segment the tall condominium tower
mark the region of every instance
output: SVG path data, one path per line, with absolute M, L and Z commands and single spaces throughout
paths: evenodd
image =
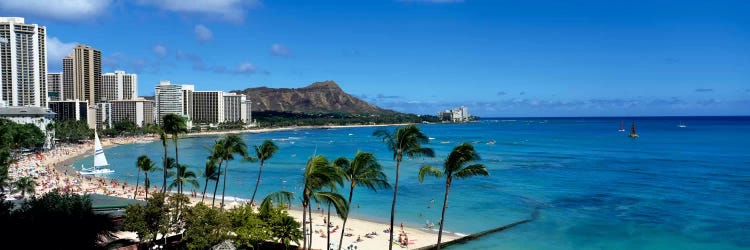
M 16 17 L 0 17 L 0 106 L 28 106 L 47 107 L 47 101 L 47 67 L 46 62 L 47 58 L 46 51 L 46 28 L 37 24 L 24 24 L 24 18 Z
M 63 85 L 63 78 L 62 73 L 47 73 L 47 86 L 48 84 L 47 95 L 50 101 L 57 101 L 64 100 L 62 92 L 63 88 L 62 83 Z
M 172 114 L 183 115 L 183 94 L 181 85 L 174 85 L 167 81 L 162 81 L 155 87 L 155 91 L 156 113 L 157 117 L 155 119 L 160 125 L 163 124 L 163 116 L 168 114 Z
M 246 120 L 247 118 L 247 112 L 246 97 L 244 94 L 230 93 L 224 93 L 224 120 L 228 122 L 235 122 L 250 123 Z
M 193 94 L 193 115 L 192 119 L 193 123 L 210 124 L 218 125 L 217 124 L 225 121 L 224 112 L 224 102 L 223 91 L 195 91 Z
M 116 71 L 113 73 L 106 73 L 102 74 L 102 85 L 100 98 L 102 101 L 129 100 L 133 99 L 137 97 L 137 74 L 126 74 L 125 71 Z
M 101 51 L 86 45 L 78 44 L 68 56 L 63 59 L 63 90 L 65 99 L 74 99 L 85 100 L 89 102 L 89 106 L 95 106 L 95 103 L 101 102 L 101 87 L 102 83 L 101 66 Z M 72 91 L 72 96 L 68 96 L 66 92 L 68 92 L 67 87 L 71 87 Z

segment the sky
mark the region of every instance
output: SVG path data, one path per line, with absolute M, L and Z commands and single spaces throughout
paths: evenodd
M 139 75 L 139 96 L 153 95 L 155 85 L 162 79 L 177 84 L 195 84 L 197 90 L 233 90 L 264 86 L 279 88 L 300 88 L 318 81 L 335 80 L 344 91 L 384 108 L 416 114 L 428 114 L 463 105 L 473 114 L 483 117 L 568 116 L 621 116 L 750 115 L 750 1 L 653 1 L 585 1 L 533 0 L 529 1 L 477 0 L 359 0 L 353 1 L 191 0 L 2 0 L 0 4 L 0 16 L 19 16 L 48 28 L 48 72 L 61 72 L 61 59 L 79 42 L 102 50 L 104 73 L 120 69 Z

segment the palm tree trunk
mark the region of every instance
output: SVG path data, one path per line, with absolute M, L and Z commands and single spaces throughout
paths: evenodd
M 222 160 L 220 160 L 218 165 L 219 167 L 219 172 L 217 173 L 218 175 L 216 180 L 215 187 L 213 194 L 212 201 L 212 209 L 214 206 L 215 201 L 216 197 L 216 194 L 218 189 L 218 185 L 221 175 L 220 167 L 222 163 Z
M 145 199 L 149 198 L 148 197 L 148 192 L 150 187 L 149 186 L 151 185 L 144 184 L 145 188 Z M 146 183 L 150 183 L 149 179 L 148 178 L 148 172 L 145 172 L 145 178 L 144 182 Z
M 302 212 L 303 222 L 303 236 L 304 234 L 303 241 L 303 249 L 307 249 L 307 239 L 308 235 L 306 229 L 307 229 L 307 225 L 306 220 L 307 216 L 306 212 L 307 208 L 306 201 L 303 200 L 303 208 Z M 312 232 L 312 229 L 311 230 Z
M 257 179 L 255 188 L 251 198 L 250 204 L 253 204 L 254 198 L 256 194 L 259 184 L 260 178 L 261 180 L 261 176 L 263 165 L 263 160 L 261 160 L 259 170 L 258 177 Z
M 329 250 L 330 248 L 330 230 L 328 229 L 328 225 L 327 223 L 330 223 L 330 210 L 331 204 L 329 201 L 328 206 L 327 217 L 327 221 L 326 225 L 325 226 L 327 233 L 327 242 L 326 249 Z M 343 227 L 342 229 L 342 233 L 345 231 Z
M 132 199 L 136 199 L 137 195 L 138 186 L 139 182 L 140 174 L 140 168 L 138 168 L 137 178 L 135 190 L 134 194 L 134 198 Z
M 312 206 L 308 205 L 308 212 L 310 223 L 311 230 L 311 234 L 309 239 L 308 250 L 311 250 L 312 248 L 312 241 L 313 237 L 312 232 L 312 218 L 311 207 Z
M 204 201 L 207 188 L 209 180 L 208 176 L 206 179 L 206 181 L 204 187 L 204 189 L 202 193 L 202 197 L 201 202 L 203 202 Z
M 225 166 L 225 170 L 223 184 L 222 194 L 221 205 L 221 209 L 223 209 L 225 205 L 224 204 L 225 193 L 226 185 L 226 179 L 228 174 L 227 172 L 229 160 L 227 160 Z
M 166 193 L 167 179 L 168 175 L 167 160 L 167 152 L 166 137 L 165 140 L 163 143 L 164 152 L 163 171 L 163 180 L 162 193 Z
M 173 138 L 175 149 L 175 168 L 176 166 L 178 170 L 177 171 L 178 177 L 175 178 L 179 178 L 179 167 L 180 167 L 179 163 L 178 144 L 177 138 L 178 138 L 177 134 L 175 134 L 174 133 Z M 178 193 L 182 194 L 181 193 L 181 184 L 178 188 Z
M 447 207 L 447 203 L 450 186 L 452 181 L 452 178 L 449 173 L 446 182 L 446 188 L 444 200 L 439 228 L 438 240 L 437 245 L 437 250 L 441 249 L 441 238 L 443 230 L 443 227 L 445 223 L 444 217 L 445 219 L 445 212 Z
M 390 237 L 388 245 L 389 245 L 389 250 L 392 250 L 393 246 L 393 234 L 395 210 L 399 178 L 399 172 L 402 156 L 398 154 L 397 158 L 396 175 L 395 179 L 394 192 L 391 211 L 390 224 Z
M 350 188 L 350 192 L 348 201 L 347 205 L 349 206 L 349 213 L 351 210 L 351 204 L 353 193 L 355 186 L 354 182 L 353 181 Z M 338 250 L 341 250 L 344 234 L 345 232 L 346 231 L 342 230 L 338 247 Z M 348 218 L 349 216 L 348 215 L 350 214 L 347 214 L 343 221 L 342 228 L 346 228 L 345 226 Z

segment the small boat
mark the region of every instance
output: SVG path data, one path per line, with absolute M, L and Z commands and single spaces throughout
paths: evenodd
M 103 148 L 98 136 L 98 134 L 95 130 L 94 156 L 94 166 L 91 168 L 86 168 L 82 165 L 79 173 L 83 175 L 90 175 L 105 174 L 114 173 L 114 170 L 106 168 L 101 168 L 109 165 L 106 158 L 104 154 Z
M 678 126 L 680 128 L 686 128 L 687 127 L 681 120 L 680 123 Z
M 489 141 L 485 144 L 489 145 L 493 145 L 497 142 L 494 140 L 490 140 L 492 141 Z
M 635 126 L 634 124 L 634 120 L 631 127 L 631 133 L 630 131 L 629 137 L 634 138 L 638 138 L 639 136 L 636 132 Z
M 619 132 L 623 132 L 625 131 L 624 126 L 624 121 L 621 120 L 621 125 L 619 130 L 617 131 Z
M 447 144 L 451 142 L 449 141 L 442 141 L 439 143 L 443 144 Z

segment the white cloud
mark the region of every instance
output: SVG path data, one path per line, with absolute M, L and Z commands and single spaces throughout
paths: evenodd
M 189 13 L 200 14 L 217 17 L 227 20 L 234 21 L 242 21 L 245 15 L 246 9 L 256 7 L 263 4 L 259 0 L 137 0 L 136 3 L 142 5 L 147 5 L 170 11 L 185 13 Z
M 154 45 L 153 49 L 153 53 L 157 56 L 161 58 L 165 57 L 167 55 L 168 51 L 168 50 L 165 46 L 156 44 L 158 45 Z
M 111 4 L 112 0 L 2 0 L 0 3 L 0 10 L 4 16 L 11 13 L 35 16 L 61 20 L 78 21 L 87 20 L 101 15 Z
M 273 44 L 271 47 L 271 52 L 273 55 L 280 56 L 290 56 L 291 54 L 291 53 L 288 48 L 284 45 L 280 44 Z
M 201 24 L 197 24 L 199 25 L 196 25 L 194 30 L 195 34 L 197 40 L 203 42 L 211 40 L 213 35 L 211 30 Z
M 254 64 L 246 62 L 242 62 L 238 67 L 236 71 L 236 73 L 240 73 L 241 74 L 246 73 L 248 74 L 253 73 L 257 70 Z
M 51 72 L 61 71 L 61 68 L 57 69 L 58 66 L 62 66 L 62 58 L 70 54 L 72 50 L 78 43 L 74 42 L 66 43 L 61 41 L 56 37 L 47 37 L 46 45 L 47 49 L 47 56 L 48 66 L 55 67 L 56 69 L 47 69 Z

